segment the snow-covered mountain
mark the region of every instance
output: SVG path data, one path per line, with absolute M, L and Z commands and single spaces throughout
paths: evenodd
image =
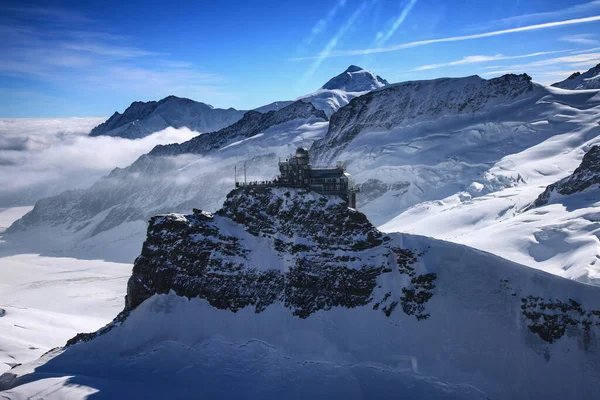
M 0 377 L 0 390 L 10 398 L 80 398 L 87 395 L 96 398 L 245 398 L 329 399 L 392 398 L 509 399 L 594 398 L 600 381 L 598 337 L 600 333 L 600 288 L 549 275 L 461 245 L 405 234 L 381 234 L 362 213 L 347 208 L 343 200 L 297 189 L 240 189 L 229 194 L 222 209 L 214 214 L 198 210 L 189 215 L 171 214 L 151 218 L 146 241 L 129 280 L 125 308 L 112 323 L 95 333 L 77 335 L 66 347 L 50 351 L 38 361 L 13 368 Z
M 575 90 L 596 89 L 600 89 L 600 64 L 599 64 L 583 73 L 576 72 L 571 75 L 563 81 L 555 83 L 552 86 L 564 89 Z
M 231 108 L 227 109 L 218 109 L 207 104 L 173 96 L 169 96 L 159 101 L 134 102 L 121 114 L 117 111 L 106 121 L 92 129 L 90 136 L 117 136 L 130 139 L 140 138 L 169 127 L 179 128 L 186 127 L 193 131 L 204 132 L 210 132 L 217 131 L 230 125 L 242 118 L 246 111 Z M 352 99 L 369 91 L 388 85 L 386 80 L 365 69 L 352 65 L 344 72 L 328 81 L 322 88 L 315 92 L 297 99 L 312 103 L 317 108 L 324 111 L 329 116 Z M 263 113 L 271 111 L 276 111 L 293 103 L 293 101 L 277 101 L 253 110 Z
M 528 124 L 528 132 L 545 137 L 543 141 L 524 150 L 504 156 L 464 188 L 444 197 L 414 205 L 381 227 L 386 232 L 401 231 L 431 236 L 464 244 L 496 254 L 519 263 L 544 270 L 566 278 L 575 279 L 594 284 L 600 284 L 600 266 L 598 262 L 598 195 L 593 187 L 567 196 L 551 195 L 552 201 L 532 209 L 531 205 L 547 187 L 557 188 L 556 182 L 564 178 L 565 187 L 579 188 L 595 176 L 592 162 L 584 162 L 576 174 L 567 179 L 580 165 L 585 154 L 600 143 L 600 98 L 597 91 L 567 91 L 549 88 L 551 94 L 539 100 L 538 104 L 544 107 L 553 104 L 538 120 Z M 587 157 L 593 159 L 595 151 Z
M 387 81 L 374 73 L 357 66 L 351 65 L 342 73 L 331 79 L 318 90 L 312 93 L 297 99 L 312 103 L 317 108 L 324 111 L 329 117 L 339 109 L 347 104 L 354 98 L 360 96 L 369 92 L 389 85 Z
M 219 130 L 239 120 L 244 115 L 245 111 L 233 109 L 218 109 L 204 103 L 174 96 L 169 96 L 159 101 L 134 102 L 121 114 L 117 111 L 106 121 L 92 129 L 90 136 L 98 136 L 102 135 L 123 137 L 129 139 L 138 139 L 169 127 L 179 128 L 186 127 L 193 131 L 208 132 Z
M 217 132 L 201 135 L 181 145 L 160 146 L 127 168 L 117 169 L 88 190 L 67 193 L 38 202 L 34 210 L 10 227 L 7 240 L 27 241 L 27 235 L 44 231 L 49 238 L 45 246 L 56 248 L 89 246 L 93 237 L 99 235 L 111 241 L 142 242 L 145 222 L 150 215 L 168 212 L 187 212 L 194 207 L 217 210 L 233 185 L 235 165 L 239 181 L 246 161 L 248 180 L 269 180 L 277 173 L 277 159 L 287 157 L 299 145 L 310 147 L 317 164 L 345 163 L 361 189 L 358 207 L 378 226 L 398 217 L 395 224 L 385 226 L 385 230 L 410 231 L 458 241 L 468 227 L 458 222 L 434 229 L 436 214 L 425 215 L 436 203 L 451 196 L 464 208 L 471 199 L 491 199 L 494 193 L 521 185 L 523 181 L 547 185 L 562 178 L 580 162 L 583 148 L 598 135 L 600 98 L 595 91 L 565 91 L 533 83 L 527 75 L 508 75 L 488 80 L 476 76 L 401 83 L 378 89 L 358 97 L 332 115 L 331 122 L 326 121 L 322 111 L 300 101 L 266 114 L 251 112 L 236 124 Z M 497 253 L 509 259 L 568 277 L 587 280 L 588 273 L 565 273 L 563 261 L 553 257 L 513 257 L 514 248 L 519 248 L 519 254 L 526 254 L 525 246 L 516 241 L 505 244 L 513 251 Z M 433 223 L 416 226 L 397 216 L 419 204 L 423 205 L 421 217 L 432 218 Z M 501 201 L 491 209 L 498 211 L 480 220 L 488 226 L 499 212 Z M 485 250 L 496 252 L 501 241 L 490 239 Z M 543 189 L 537 188 L 523 207 L 535 200 Z M 98 249 L 94 257 L 112 257 Z M 547 160 L 556 160 L 556 168 L 548 168 Z M 454 234 L 452 228 L 460 225 L 461 234 Z M 473 221 L 467 213 L 459 221 Z M 444 208 L 457 203 L 443 200 Z M 518 157 L 529 149 L 531 157 Z M 135 255 L 135 246 L 131 246 L 131 260 Z M 483 240 L 486 235 L 476 235 L 474 239 Z M 127 237 L 120 237 L 123 228 Z M 560 158 L 566 152 L 572 156 Z M 468 243 L 482 249 L 478 243 Z

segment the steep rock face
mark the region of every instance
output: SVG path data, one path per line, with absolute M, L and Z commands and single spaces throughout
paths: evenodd
M 545 190 L 532 204 L 528 209 L 541 206 L 546 204 L 551 200 L 553 196 L 561 195 L 566 196 L 583 191 L 594 185 L 600 184 L 600 145 L 595 145 L 586 153 L 579 167 L 569 176 L 559 181 L 548 186 Z
M 170 126 L 176 128 L 186 127 L 192 130 L 202 132 L 215 131 L 230 125 L 238 120 L 244 115 L 245 111 L 236 110 L 232 108 L 226 109 L 216 109 L 209 105 L 184 98 L 169 96 L 159 101 L 141 102 L 134 102 L 121 114 L 116 112 L 105 122 L 92 129 L 90 136 L 117 136 L 132 139 L 141 138 Z
M 424 304 L 430 297 L 424 295 L 434 289 L 435 274 L 425 274 L 411 267 L 418 259 L 410 250 L 402 250 L 387 243 L 391 240 L 374 228 L 362 213 L 349 209 L 341 199 L 290 189 L 239 189 L 229 194 L 222 209 L 215 214 L 197 211 L 192 215 L 166 215 L 152 218 L 141 256 L 137 258 L 127 289 L 126 310 L 132 310 L 152 295 L 173 290 L 180 296 L 205 298 L 213 307 L 235 311 L 250 305 L 260 312 L 270 305 L 280 301 L 296 315 L 305 318 L 317 311 L 338 306 L 352 308 L 374 302 L 383 313 L 390 314 L 400 301 L 406 313 L 427 319 Z M 397 271 L 401 264 L 406 276 L 406 295 L 375 292 L 378 276 Z
M 432 120 L 448 115 L 456 116 L 477 114 L 492 110 L 491 108 L 511 103 L 521 96 L 535 89 L 530 77 L 525 75 L 508 75 L 488 80 L 475 76 L 464 78 L 445 78 L 428 81 L 419 81 L 399 83 L 387 88 L 371 92 L 352 100 L 348 105 L 332 116 L 327 136 L 313 144 L 313 150 L 321 161 L 326 163 L 332 160 L 363 131 L 376 129 L 389 130 L 398 127 Z
M 600 63 L 587 71 L 583 73 L 576 72 L 571 75 L 563 81 L 552 84 L 552 86 L 564 89 L 576 90 L 595 89 L 600 89 Z

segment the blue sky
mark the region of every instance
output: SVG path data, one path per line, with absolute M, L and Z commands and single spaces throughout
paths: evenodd
M 171 94 L 187 97 L 219 107 L 254 108 L 273 101 L 291 99 L 312 92 L 353 63 L 371 70 L 392 82 L 478 74 L 487 79 L 509 72 L 528 72 L 537 82 L 550 83 L 563 79 L 573 72 L 586 70 L 600 62 L 600 1 L 519 1 L 414 0 L 192 1 L 88 1 L 0 2 L 0 117 L 40 117 L 107 116 L 124 109 L 134 100 L 156 100 Z

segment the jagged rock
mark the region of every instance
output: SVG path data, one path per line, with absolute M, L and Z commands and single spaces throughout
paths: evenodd
M 536 207 L 542 206 L 546 204 L 551 200 L 553 196 L 561 195 L 565 196 L 584 191 L 593 185 L 600 184 L 600 145 L 595 145 L 585 154 L 579 167 L 569 176 L 548 186 L 544 192 L 538 196 L 538 197 L 526 210 Z
M 398 260 L 388 256 L 392 253 L 390 238 L 378 231 L 363 214 L 347 207 L 346 203 L 338 197 L 285 188 L 247 188 L 234 190 L 228 196 L 221 210 L 214 214 L 198 210 L 192 215 L 171 214 L 152 218 L 141 256 L 136 259 L 132 276 L 128 284 L 126 303 L 126 311 L 132 310 L 152 295 L 172 291 L 181 296 L 205 298 L 214 307 L 236 311 L 247 306 L 254 306 L 257 313 L 276 302 L 280 302 L 302 319 L 317 311 L 339 306 L 352 308 L 374 302 L 389 316 L 398 302 L 398 297 L 375 300 L 376 280 L 381 275 L 398 271 Z M 408 315 L 415 314 L 419 319 L 424 313 L 425 305 L 435 287 L 435 274 L 420 275 L 412 268 L 405 290 L 419 290 L 418 306 L 404 308 Z M 410 250 L 404 250 L 403 265 L 412 265 L 418 261 Z M 264 249 L 275 252 L 275 256 L 260 256 Z M 420 279 L 426 279 L 429 284 L 423 287 Z M 413 298 L 403 300 L 403 304 L 413 302 Z

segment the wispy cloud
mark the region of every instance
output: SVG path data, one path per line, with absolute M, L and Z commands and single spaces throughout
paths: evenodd
M 560 38 L 559 39 L 559 40 L 572 43 L 588 45 L 595 45 L 600 44 L 600 40 L 594 39 L 598 36 L 591 34 L 577 34 L 579 35 L 574 35 L 564 36 Z
M 502 60 L 506 60 L 528 58 L 546 55 L 566 52 L 571 50 L 559 50 L 555 51 L 539 52 L 521 55 L 507 56 L 500 54 L 490 56 L 484 55 L 474 55 L 465 57 L 459 60 L 443 63 L 424 65 L 413 69 L 408 72 L 420 71 L 462 65 Z
M 348 0 L 337 0 L 335 4 L 327 13 L 327 14 L 316 23 L 311 30 L 309 35 L 302 41 L 306 44 L 310 44 L 319 34 L 323 32 L 338 13 L 346 4 Z
M 600 52 L 593 52 L 577 54 L 574 51 L 571 55 L 551 58 L 523 64 L 508 65 L 497 67 L 493 70 L 483 73 L 484 76 L 495 76 L 510 73 L 516 73 L 527 72 L 534 75 L 537 81 L 544 84 L 548 84 L 556 82 L 560 78 L 565 78 L 574 72 L 580 70 L 586 70 L 600 62 Z
M 329 57 L 337 46 L 340 41 L 354 25 L 363 12 L 366 10 L 368 4 L 365 0 L 358 8 L 357 7 L 351 15 L 337 31 L 333 37 L 329 40 L 318 57 L 314 57 L 315 60 L 301 81 L 303 83 L 310 79 L 325 59 Z
M 410 0 L 405 6 L 401 12 L 394 21 L 391 26 L 387 31 L 378 33 L 375 39 L 375 47 L 379 48 L 385 44 L 402 24 L 418 0 Z
M 543 12 L 524 14 L 500 19 L 487 22 L 470 27 L 476 29 L 491 29 L 513 25 L 525 24 L 529 24 L 535 21 L 539 21 L 570 16 L 592 12 L 600 9 L 600 0 L 596 0 L 585 3 L 575 5 L 558 10 Z
M 591 53 L 574 54 L 566 56 L 556 57 L 546 59 L 523 64 L 507 66 L 502 67 L 503 69 L 520 70 L 525 70 L 537 67 L 544 67 L 554 65 L 562 65 L 577 64 L 581 65 L 582 63 L 589 64 L 597 62 L 600 62 L 600 52 L 589 52 Z
M 503 35 L 515 33 L 539 30 L 552 28 L 562 26 L 572 25 L 588 23 L 600 21 L 600 16 L 592 16 L 590 17 L 580 18 L 525 26 L 516 28 L 494 31 L 470 35 L 457 36 L 433 39 L 410 42 L 386 47 L 338 51 L 324 51 L 314 56 L 296 58 L 293 60 L 318 59 L 322 59 L 330 57 L 352 56 L 377 53 L 392 52 L 410 48 L 440 43 L 463 41 L 472 40 Z

